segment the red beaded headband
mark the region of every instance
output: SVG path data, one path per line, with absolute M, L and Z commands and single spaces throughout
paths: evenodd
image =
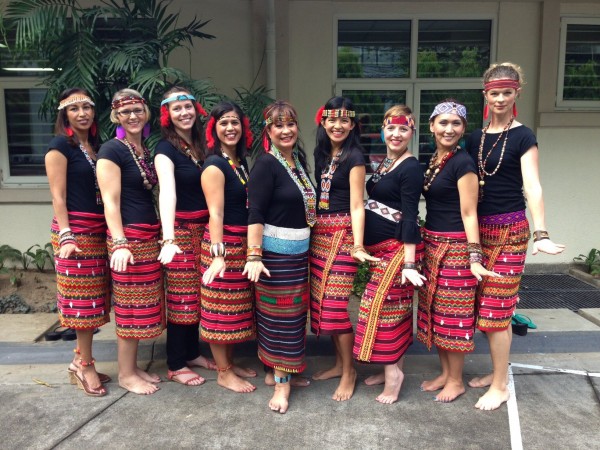
M 216 145 L 213 136 L 213 130 L 216 122 L 214 117 L 211 117 L 207 124 L 205 129 L 205 133 L 206 143 L 208 148 L 212 148 Z M 250 121 L 246 115 L 242 121 L 243 124 L 246 148 L 251 148 L 254 138 L 252 133 Z M 219 118 L 219 121 L 224 118 L 234 118 L 239 120 L 239 116 L 232 114 L 225 114 Z
M 511 88 L 516 90 L 520 88 L 521 86 L 519 81 L 511 79 L 495 79 L 484 83 L 484 91 L 488 92 L 487 91 L 492 89 Z
M 413 129 L 415 128 L 415 123 L 413 117 L 409 115 L 402 115 L 398 116 L 391 116 L 385 119 L 382 128 L 388 125 L 404 125 L 409 127 Z
M 144 98 L 132 95 L 128 95 L 130 96 L 125 96 L 113 101 L 111 104 L 111 108 L 114 110 L 127 105 L 138 103 L 146 104 L 146 102 Z

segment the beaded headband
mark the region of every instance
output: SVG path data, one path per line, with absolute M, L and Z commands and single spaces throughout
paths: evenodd
M 398 116 L 391 116 L 385 119 L 382 128 L 388 125 L 404 125 L 409 127 L 415 130 L 415 125 L 414 118 L 410 115 L 400 115 Z
M 352 118 L 356 116 L 355 111 L 353 111 L 345 109 L 335 109 L 329 110 L 325 109 L 321 112 L 322 117 L 331 117 L 335 118 L 342 117 L 347 117 Z
M 484 83 L 484 93 L 492 89 L 511 88 L 517 90 L 522 86 L 518 80 L 508 79 L 496 79 Z
M 161 101 L 161 106 L 174 101 L 180 101 L 189 100 L 194 101 L 196 100 L 194 96 L 190 94 L 182 94 L 178 95 L 175 95 L 165 99 Z
M 226 114 L 222 116 L 218 119 L 219 122 L 224 119 L 235 119 L 240 120 L 239 116 L 235 114 Z
M 270 116 L 265 119 L 265 126 L 267 126 L 274 123 L 275 121 L 284 123 L 289 122 L 296 122 L 296 119 L 290 115 L 287 115 L 279 114 L 275 120 L 273 117 L 274 116 Z
M 81 103 L 83 102 L 88 103 L 93 106 L 95 106 L 95 104 L 89 96 L 82 94 L 74 94 L 60 101 L 59 105 L 57 109 L 61 110 L 75 103 Z
M 138 96 L 132 95 L 128 95 L 115 100 L 111 103 L 111 108 L 114 110 L 124 106 L 136 103 L 139 103 L 146 104 L 146 102 L 144 98 Z
M 467 110 L 465 106 L 461 104 L 453 102 L 444 102 L 437 104 L 429 119 L 430 121 L 435 117 L 441 114 L 455 114 L 463 118 L 466 122 L 467 118 Z

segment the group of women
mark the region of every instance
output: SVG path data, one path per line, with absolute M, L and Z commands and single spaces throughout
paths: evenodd
M 192 387 L 205 382 L 193 367 L 217 370 L 218 385 L 245 394 L 257 388 L 249 381 L 257 371 L 234 364 L 234 344 L 257 338 L 259 358 L 267 372 L 265 382 L 275 387 L 268 407 L 281 413 L 287 412 L 291 386 L 304 385 L 306 324 L 309 311 L 312 333 L 331 336 L 336 354 L 334 366 L 313 375 L 314 380 L 341 378 L 332 398 L 340 402 L 352 398 L 357 376 L 353 361 L 384 365 L 383 373 L 366 378 L 367 385 L 385 384 L 377 401 L 391 404 L 398 399 L 403 379 L 403 356 L 413 340 L 413 298 L 415 286 L 419 291 L 417 340 L 438 349 L 442 374 L 420 386 L 425 391 L 441 390 L 434 399 L 448 403 L 465 392 L 462 376 L 465 353 L 472 351 L 475 328 L 485 332 L 490 342 L 493 374 L 469 381 L 471 387 L 490 387 L 475 406 L 483 410 L 496 409 L 509 398 L 506 382 L 511 337 L 510 329 L 529 236 L 522 189 L 528 201 L 535 227 L 533 252 L 560 253 L 564 248 L 548 239 L 537 164 L 538 151 L 534 133 L 516 121 L 515 101 L 523 82 L 519 67 L 507 63 L 493 66 L 484 74 L 484 95 L 491 120 L 485 128 L 472 134 L 465 150 L 458 146 L 467 124 L 467 109 L 455 99 L 437 104 L 429 120 L 436 151 L 424 176 L 409 148 L 416 124 L 409 107 L 399 104 L 386 111 L 380 133 L 388 153 L 366 185 L 368 199 L 364 202 L 365 170 L 357 113 L 350 99 L 334 96 L 316 113 L 317 137 L 314 153 L 316 188 L 311 180 L 299 134 L 297 113 L 291 104 L 279 100 L 264 109 L 263 154 L 258 156 L 250 173 L 245 155 L 253 140 L 248 119 L 236 104 L 222 101 L 208 115 L 189 90 L 176 86 L 164 93 L 160 113 L 162 138 L 152 156 L 144 144 L 151 113 L 142 95 L 128 88 L 114 94 L 110 119 L 117 125 L 116 137 L 99 147 L 94 101 L 84 89 L 69 89 L 61 95 L 54 139 L 50 142 L 46 163 L 55 214 L 51 229 L 56 256 L 60 324 L 77 330 L 76 354 L 68 369 L 72 382 L 91 396 L 104 396 L 109 376 L 96 372 L 91 348 L 94 329 L 108 322 L 112 295 L 118 344 L 119 386 L 137 394 L 150 394 L 158 390 L 159 376 L 140 369 L 137 359 L 138 340 L 158 337 L 166 325 L 168 379 Z M 355 335 L 349 316 L 348 301 L 359 262 L 369 262 L 371 276 L 360 302 Z M 424 228 L 419 227 L 418 209 L 421 193 L 425 196 L 427 212 Z M 199 338 L 209 343 L 214 361 L 199 354 Z M 160 187 L 156 210 L 152 191 L 158 183 Z

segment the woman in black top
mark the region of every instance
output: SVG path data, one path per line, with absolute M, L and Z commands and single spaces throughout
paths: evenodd
M 214 363 L 200 354 L 199 344 L 200 266 L 201 241 L 208 218 L 208 211 L 200 183 L 201 170 L 204 157 L 201 147 L 202 127 L 199 116 L 207 114 L 188 89 L 176 85 L 165 92 L 161 105 L 161 132 L 163 139 L 157 144 L 154 160 L 160 185 L 159 204 L 162 232 L 161 251 L 158 259 L 164 266 L 166 292 L 167 354 L 168 379 L 189 386 L 198 386 L 205 380 L 190 368 L 194 367 L 215 368 Z
M 157 183 L 157 176 L 148 150 L 143 144 L 146 126 L 150 118 L 150 111 L 145 101 L 136 90 L 124 89 L 114 94 L 112 102 L 111 121 L 118 124 L 116 138 L 103 144 L 98 155 L 98 180 L 105 207 L 105 214 L 108 227 L 108 241 L 118 348 L 119 386 L 138 394 L 151 394 L 160 389 L 155 385 L 162 380 L 156 375 L 147 373 L 137 366 L 138 340 L 158 337 L 162 332 L 164 325 L 163 289 L 160 263 L 158 257 L 160 248 L 158 243 L 160 226 L 154 206 L 152 189 Z
M 296 110 L 288 102 L 278 101 L 264 109 L 265 127 L 263 134 L 263 142 L 266 153 L 258 157 L 253 168 L 249 185 L 249 214 L 247 262 L 244 271 L 255 284 L 256 313 L 258 342 L 258 356 L 263 363 L 274 370 L 275 392 L 268 406 L 273 410 L 284 414 L 288 408 L 291 374 L 302 372 L 305 368 L 305 344 L 307 309 L 309 300 L 308 277 L 308 254 L 310 231 L 316 220 L 316 198 L 315 191 L 307 174 L 304 151 L 298 144 L 298 124 Z
M 418 328 L 417 338 L 430 349 L 432 344 L 436 345 L 443 372 L 433 380 L 425 381 L 420 385 L 423 391 L 442 391 L 435 396 L 435 401 L 450 402 L 465 392 L 462 376 L 465 353 L 474 351 L 474 336 L 475 292 L 483 276 L 496 275 L 482 267 L 482 255 L 477 222 L 477 202 L 478 184 L 474 165 L 468 154 L 457 145 L 467 125 L 467 112 L 465 106 L 451 99 L 437 104 L 430 117 L 430 129 L 435 140 L 435 152 L 426 171 L 423 190 L 426 201 L 427 214 L 423 234 L 425 245 L 425 256 L 424 273 L 427 279 L 426 286 L 419 291 Z
M 56 260 L 58 309 L 61 326 L 75 328 L 77 337 L 76 355 L 68 369 L 72 383 L 77 383 L 89 396 L 102 396 L 107 393 L 102 383 L 110 382 L 110 377 L 96 372 L 92 355 L 93 330 L 109 321 L 110 300 L 108 286 L 108 264 L 106 246 L 106 226 L 104 211 L 96 178 L 96 153 L 99 147 L 98 131 L 94 103 L 85 89 L 73 88 L 61 92 L 55 131 L 55 136 L 49 144 L 45 162 L 54 212 L 51 237 Z

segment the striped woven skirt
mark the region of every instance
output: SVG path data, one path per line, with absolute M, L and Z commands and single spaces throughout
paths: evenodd
M 417 319 L 417 339 L 431 349 L 432 344 L 442 350 L 456 352 L 470 352 L 474 350 L 475 310 L 475 297 L 477 286 L 477 280 L 470 270 L 470 265 L 466 234 L 462 232 L 435 232 L 423 229 L 423 237 L 425 245 L 424 276 L 428 279 L 419 291 L 419 297 Z
M 357 264 L 350 255 L 353 245 L 353 239 L 350 214 L 324 214 L 319 216 L 311 234 L 310 255 L 310 307 L 311 329 L 313 333 L 331 335 L 352 333 L 353 329 L 348 312 L 348 303 L 357 269 Z
M 247 238 L 247 226 L 225 226 L 223 228 L 223 236 L 222 241 L 225 245 L 227 250 L 226 261 L 226 269 L 223 278 L 216 277 L 210 285 L 203 285 L 201 292 L 201 310 L 200 333 L 203 340 L 207 342 L 226 344 L 243 342 L 255 338 L 254 312 L 253 307 L 254 300 L 253 286 L 246 276 L 242 275 L 246 260 Z M 210 251 L 211 240 L 209 226 L 207 226 L 202 244 L 201 272 L 204 274 L 212 262 Z
M 61 326 L 76 329 L 93 329 L 101 326 L 110 321 L 109 315 L 110 307 L 109 270 L 106 242 L 106 222 L 103 214 L 99 214 L 80 212 L 68 212 L 69 225 L 75 236 L 80 253 L 74 253 L 68 258 L 61 258 L 55 255 L 55 266 L 57 277 L 57 305 Z M 59 251 L 59 227 L 55 217 L 51 226 L 51 242 L 56 255 Z
M 510 324 L 518 302 L 518 294 L 521 278 L 524 268 L 528 243 L 530 236 L 529 225 L 524 210 L 498 215 L 479 217 L 480 237 L 484 254 L 484 261 L 486 268 L 500 274 L 502 278 L 485 277 L 477 292 L 478 307 L 477 328 L 483 331 L 499 331 L 507 329 Z
M 119 338 L 146 339 L 154 338 L 160 335 L 165 325 L 164 295 L 161 266 L 157 259 L 160 248 L 158 243 L 160 226 L 158 223 L 153 225 L 145 224 L 129 224 L 122 229 L 129 242 L 135 264 L 127 264 L 127 272 L 117 272 L 111 269 L 114 308 L 115 312 L 116 333 Z M 109 257 L 112 257 L 112 238 L 109 231 L 107 238 Z
M 302 372 L 305 368 L 305 348 L 307 313 L 309 300 L 308 271 L 308 263 L 309 229 L 293 230 L 292 234 L 297 231 L 303 231 L 303 236 L 294 235 L 292 240 L 285 231 L 290 229 L 266 226 L 265 230 L 276 228 L 278 237 L 263 235 L 263 263 L 270 272 L 270 278 L 263 274 L 255 285 L 258 355 L 263 364 L 274 369 L 292 373 Z
M 199 324 L 199 310 L 201 283 L 200 269 L 200 259 L 202 239 L 209 215 L 208 210 L 176 212 L 174 226 L 174 237 L 182 253 L 174 256 L 172 261 L 164 266 L 164 272 L 166 280 L 166 316 L 168 322 L 181 325 Z
M 371 265 L 371 277 L 362 296 L 359 309 L 355 340 L 353 350 L 353 357 L 358 361 L 367 363 L 394 364 L 400 360 L 413 341 L 413 334 L 412 327 L 414 286 L 410 283 L 402 285 L 401 278 L 402 266 L 404 262 L 404 244 L 394 239 L 390 239 L 374 245 L 366 246 L 367 250 L 381 261 Z M 423 253 L 423 245 L 417 245 L 416 252 L 416 261 L 421 261 Z

